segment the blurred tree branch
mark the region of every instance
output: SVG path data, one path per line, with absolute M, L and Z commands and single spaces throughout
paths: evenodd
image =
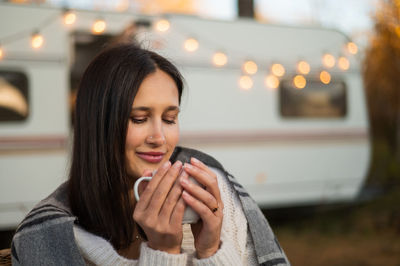
M 375 17 L 375 28 L 373 36 L 366 51 L 363 67 L 363 75 L 367 96 L 371 126 L 371 130 L 374 144 L 373 148 L 374 154 L 374 158 L 372 168 L 377 167 L 376 159 L 394 160 L 396 167 L 389 167 L 394 162 L 389 162 L 383 163 L 386 168 L 387 173 L 382 173 L 382 168 L 379 174 L 392 176 L 389 179 L 399 180 L 400 162 L 400 0 L 380 0 Z M 382 156 L 378 155 L 384 151 L 388 153 Z M 378 163 L 382 166 L 382 162 Z

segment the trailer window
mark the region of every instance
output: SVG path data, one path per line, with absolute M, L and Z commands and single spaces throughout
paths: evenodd
M 28 81 L 27 77 L 24 73 L 20 72 L 12 71 L 4 71 L 0 70 L 0 122 L 17 121 L 21 121 L 26 120 L 29 114 L 28 93 Z
M 305 88 L 301 89 L 296 89 L 290 80 L 282 80 L 279 91 L 280 112 L 283 117 L 294 118 L 340 118 L 345 116 L 347 111 L 346 100 L 346 86 L 344 82 L 340 81 L 332 82 L 329 84 L 324 84 L 319 81 L 313 80 L 308 80 Z

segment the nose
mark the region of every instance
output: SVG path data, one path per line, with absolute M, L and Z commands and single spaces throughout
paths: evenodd
M 146 142 L 149 144 L 153 145 L 158 146 L 165 144 L 166 142 L 165 136 L 163 131 L 162 124 L 157 122 L 155 122 L 151 127 L 148 134 L 146 138 Z

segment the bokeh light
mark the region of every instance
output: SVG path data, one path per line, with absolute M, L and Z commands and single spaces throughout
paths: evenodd
M 32 35 L 31 41 L 31 45 L 34 49 L 38 49 L 42 47 L 44 42 L 44 39 L 42 35 L 38 33 L 36 33 Z
M 329 84 L 331 80 L 331 75 L 326 71 L 324 70 L 320 72 L 320 78 L 321 82 L 325 84 Z
M 64 13 L 63 20 L 64 24 L 68 26 L 71 25 L 73 25 L 76 21 L 76 15 L 75 13 L 71 11 L 68 11 Z
M 97 34 L 101 34 L 105 31 L 106 27 L 106 22 L 102 19 L 97 19 L 93 24 L 92 29 L 92 33 Z
M 169 30 L 170 26 L 170 22 L 168 20 L 164 19 L 161 19 L 157 21 L 155 25 L 156 30 L 160 32 L 165 32 Z
M 265 77 L 264 82 L 265 86 L 270 89 L 277 89 L 279 86 L 280 82 L 279 79 L 274 75 L 270 74 Z
M 196 39 L 192 38 L 187 38 L 189 39 L 185 40 L 184 45 L 184 49 L 189 52 L 193 52 L 197 50 L 199 47 L 199 43 Z
M 227 56 L 225 56 L 227 55 L 221 52 L 216 52 L 213 56 L 213 64 L 216 66 L 221 67 L 227 64 L 228 60 Z
M 282 77 L 285 73 L 286 72 L 284 67 L 283 66 L 283 65 L 276 63 L 271 66 L 271 71 L 274 75 L 278 77 Z
M 310 71 L 310 66 L 306 61 L 302 60 L 297 63 L 297 69 L 300 74 L 307 75 Z
M 253 81 L 251 77 L 247 75 L 242 75 L 239 79 L 239 87 L 243 90 L 250 90 L 253 86 Z
M 248 74 L 251 75 L 255 74 L 258 70 L 258 68 L 257 64 L 253 61 L 249 60 L 250 61 L 246 61 L 243 65 L 243 71 Z
M 303 89 L 306 85 L 306 80 L 304 76 L 300 75 L 296 75 L 293 80 L 293 84 L 295 87 L 295 88 L 299 89 Z
M 323 55 L 322 60 L 323 65 L 327 68 L 331 68 L 335 66 L 336 60 L 334 56 L 331 54 L 327 53 Z
M 349 69 L 350 65 L 350 64 L 349 60 L 345 57 L 341 56 L 343 57 L 339 57 L 338 62 L 338 66 L 341 70 L 345 70 L 344 71 Z
M 357 54 L 358 50 L 358 49 L 357 45 L 353 42 L 348 42 L 347 44 L 347 48 L 349 52 L 350 53 L 354 55 L 355 54 Z

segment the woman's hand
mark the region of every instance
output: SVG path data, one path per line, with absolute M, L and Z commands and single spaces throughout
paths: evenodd
M 182 163 L 178 161 L 172 166 L 169 161 L 159 168 L 144 190 L 140 195 L 140 199 L 137 203 L 133 214 L 133 218 L 141 227 L 144 231 L 148 239 L 148 246 L 153 249 L 163 251 L 174 254 L 179 254 L 180 252 L 183 235 L 182 232 L 182 222 L 185 205 L 181 197 L 182 189 L 180 182 L 175 182 L 178 177 L 182 167 Z M 180 178 L 187 178 L 187 174 L 183 170 Z
M 223 216 L 223 204 L 221 198 L 216 174 L 204 164 L 195 158 L 191 158 L 191 164 L 184 164 L 184 172 L 195 179 L 201 184 L 205 186 L 205 189 L 202 188 L 190 182 L 187 177 L 181 178 L 181 184 L 184 190 L 182 194 L 184 201 L 198 213 L 201 219 L 197 224 L 191 225 L 195 240 L 195 246 L 198 258 L 206 258 L 211 256 L 216 253 L 219 248 Z

